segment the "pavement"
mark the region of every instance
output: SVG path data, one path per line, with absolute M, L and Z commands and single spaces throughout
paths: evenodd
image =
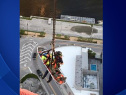
M 36 70 L 39 69 L 40 69 L 43 74 L 46 70 L 46 67 L 45 69 L 43 65 L 42 67 L 42 61 L 38 58 L 35 60 L 32 59 L 33 53 L 35 53 L 37 48 L 37 44 L 38 44 L 37 42 L 31 39 L 27 40 L 29 39 L 26 39 L 22 42 L 21 40 L 20 50 L 21 48 L 20 53 L 21 51 L 20 56 L 20 79 L 27 74 L 32 73 L 36 74 L 37 76 Z M 49 95 L 53 94 L 56 95 L 63 95 L 59 89 L 58 86 L 53 80 L 49 83 L 45 82 L 47 81 L 47 78 L 43 80 L 40 78 L 41 84 L 42 86 L 48 94 Z
M 40 95 L 47 95 L 47 93 L 46 93 L 41 85 L 40 81 L 37 79 L 33 78 L 29 78 L 25 80 L 21 85 L 23 89 L 26 89 L 32 92 L 37 93 Z
M 92 36 L 94 38 L 103 39 L 103 27 L 101 26 L 97 26 L 95 25 L 92 27 L 98 30 L 98 33 L 94 33 L 91 35 L 89 35 L 85 33 L 79 33 L 71 30 L 72 27 L 77 26 L 89 26 L 91 25 L 76 23 L 66 22 L 60 21 L 56 21 L 56 34 L 61 34 L 71 36 L 75 36 L 77 37 L 81 36 L 82 37 L 86 37 L 90 38 Z M 32 31 L 41 32 L 43 31 L 47 33 L 48 34 L 52 34 L 53 29 L 53 25 L 52 22 L 49 26 L 48 21 L 49 20 L 39 19 L 33 18 L 32 20 L 20 19 L 20 29 Z
M 34 55 L 32 54 L 37 52 L 37 46 L 41 46 L 46 49 L 51 49 L 51 44 L 50 46 L 51 40 L 51 38 L 44 38 L 28 37 L 21 37 L 20 40 L 20 79 L 24 76 L 29 73 L 33 73 L 37 75 L 36 70 L 39 69 L 40 69 L 43 74 L 46 70 L 46 69 L 42 63 L 41 59 L 37 56 L 36 60 L 33 60 L 32 56 Z M 44 79 L 39 78 L 42 86 L 47 93 L 49 95 L 53 94 L 56 95 L 66 95 L 68 94 L 64 94 L 64 92 L 62 88 L 61 90 L 62 86 L 58 85 L 53 79 L 50 83 L 45 82 L 48 80 L 49 75 Z M 68 41 L 60 40 L 56 40 L 55 45 L 55 47 L 58 47 L 72 45 L 86 47 L 92 48 L 95 52 L 100 53 L 101 53 L 102 49 L 102 45 L 98 45 L 98 44 L 82 42 Z M 69 89 L 68 91 L 67 89 L 68 93 L 72 93 Z M 74 94 L 69 94 L 72 95 Z

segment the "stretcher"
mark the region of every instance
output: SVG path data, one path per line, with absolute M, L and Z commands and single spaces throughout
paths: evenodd
M 61 85 L 66 83 L 66 80 L 63 81 L 63 83 L 61 83 L 53 76 L 51 71 L 49 69 L 44 63 L 41 57 L 41 54 L 46 53 L 48 51 L 42 48 L 43 47 L 38 46 L 37 49 L 37 53 L 42 62 L 42 63 L 48 71 L 52 78 L 57 84 Z M 60 71 L 60 75 L 61 73 L 63 76 L 64 78 L 64 76 L 60 69 L 61 68 L 57 69 Z M 47 50 L 50 51 L 52 50 Z

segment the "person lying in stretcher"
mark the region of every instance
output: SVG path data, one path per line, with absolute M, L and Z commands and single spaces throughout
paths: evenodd
M 64 83 L 66 80 L 66 76 L 65 78 L 59 70 L 60 66 L 63 65 L 62 54 L 62 52 L 58 51 L 56 51 L 54 56 L 53 57 L 53 61 L 51 60 L 52 58 L 52 54 L 51 54 L 48 52 L 43 53 L 41 56 L 42 59 L 44 63 L 47 67 L 48 69 L 47 71 L 46 69 L 46 71 L 42 78 L 43 79 L 47 76 L 48 72 L 48 70 L 52 73 L 52 75 L 56 81 L 60 84 Z M 50 74 L 49 79 L 47 82 L 48 84 L 52 79 L 51 75 Z

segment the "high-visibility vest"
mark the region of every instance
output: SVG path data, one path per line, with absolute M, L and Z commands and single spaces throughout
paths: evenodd
M 44 56 L 42 56 L 42 59 L 43 61 L 46 60 L 48 59 Z M 47 65 L 49 65 L 49 61 L 45 62 L 47 63 L 43 62 Z
M 44 56 L 42 56 L 42 60 L 46 60 L 47 58 Z

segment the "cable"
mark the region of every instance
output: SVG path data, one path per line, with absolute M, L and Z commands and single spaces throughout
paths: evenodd
M 54 7 L 53 20 L 53 31 L 52 44 L 52 60 L 53 62 L 53 58 L 55 55 L 55 31 L 56 19 L 56 0 L 54 0 Z

